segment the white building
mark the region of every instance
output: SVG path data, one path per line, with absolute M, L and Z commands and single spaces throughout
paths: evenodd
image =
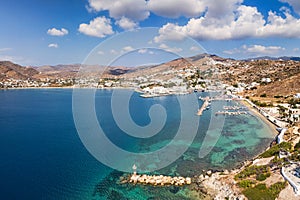
M 268 83 L 272 82 L 273 81 L 269 78 L 263 78 L 262 77 L 261 82 Z
M 294 98 L 300 99 L 300 93 L 298 93 L 294 95 Z

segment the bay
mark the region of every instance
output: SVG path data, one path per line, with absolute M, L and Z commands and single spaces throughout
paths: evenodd
M 140 186 L 135 187 L 117 184 L 118 178 L 123 174 L 102 164 L 89 153 L 79 138 L 73 119 L 72 108 L 72 89 L 25 89 L 21 90 L 0 90 L 0 174 L 1 180 L 0 185 L 1 199 L 123 199 L 144 199 L 167 196 L 173 199 L 189 198 L 183 192 L 174 190 L 174 188 L 159 188 L 151 189 Z M 184 154 L 170 165 L 156 172 L 164 174 L 190 176 L 200 174 L 202 170 L 213 169 L 220 170 L 232 168 L 263 151 L 270 143 L 274 136 L 270 127 L 254 115 L 246 115 L 226 117 L 221 136 L 212 150 L 208 155 L 200 159 L 198 155 L 204 138 L 217 136 L 217 132 L 211 131 L 207 132 L 213 114 L 211 109 L 204 112 L 201 117 L 195 116 L 196 111 L 190 114 L 191 118 L 198 117 L 200 125 L 196 136 L 192 144 Z M 159 97 L 146 99 L 139 97 L 139 93 L 133 93 L 129 106 L 132 119 L 137 125 L 144 126 L 151 122 L 148 112 L 152 105 L 159 104 L 165 107 L 167 116 L 166 124 L 158 134 L 148 139 L 142 139 L 129 136 L 117 126 L 111 111 L 111 97 L 114 90 L 96 90 L 95 107 L 100 125 L 106 133 L 107 137 L 116 145 L 125 150 L 138 153 L 158 150 L 171 142 L 176 133 L 181 119 L 189 122 L 190 118 L 180 119 L 180 107 L 176 96 Z M 225 105 L 240 105 L 236 102 L 212 102 L 212 106 L 221 107 Z M 182 188 L 183 191 L 189 188 Z

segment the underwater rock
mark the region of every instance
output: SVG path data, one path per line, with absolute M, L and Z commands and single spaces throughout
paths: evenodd
M 171 186 L 169 190 L 171 193 L 176 194 L 180 189 L 180 188 L 175 186 Z

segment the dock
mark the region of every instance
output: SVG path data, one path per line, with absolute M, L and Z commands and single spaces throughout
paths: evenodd
M 208 97 L 201 99 L 205 101 L 204 102 L 200 109 L 198 110 L 197 115 L 200 116 L 201 116 L 203 112 L 209 105 L 209 97 Z
M 232 116 L 241 115 L 245 115 L 249 113 L 245 111 L 230 112 L 228 111 L 219 111 L 214 114 L 216 115 L 227 115 Z
M 247 108 L 248 107 L 240 106 L 223 106 L 223 109 L 226 110 L 246 110 Z

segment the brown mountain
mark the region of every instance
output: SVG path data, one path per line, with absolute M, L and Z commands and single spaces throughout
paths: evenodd
M 40 73 L 37 70 L 31 67 L 23 67 L 19 65 L 13 63 L 9 61 L 0 61 L 0 80 L 6 80 L 11 78 L 12 79 L 25 80 L 31 78 Z
M 120 66 L 109 67 L 99 66 L 88 66 L 77 64 L 69 65 L 43 66 L 35 68 L 29 67 L 24 67 L 10 62 L 4 61 L 0 62 L 0 80 L 11 78 L 24 80 L 29 78 L 36 79 L 47 78 L 51 79 L 60 78 L 76 78 L 79 74 L 81 77 L 124 78 L 133 78 L 141 76 L 157 74 L 154 78 L 165 80 L 172 78 L 177 75 L 174 73 L 163 74 L 165 73 L 163 72 L 183 69 L 191 67 L 201 69 L 201 71 L 209 70 L 213 68 L 218 68 L 220 75 L 220 79 L 224 82 L 232 85 L 238 82 L 247 83 L 257 82 L 260 83 L 263 78 L 269 78 L 273 81 L 270 83 L 263 83 L 256 89 L 247 92 L 251 95 L 258 96 L 265 93 L 270 97 L 283 95 L 284 96 L 291 95 L 299 92 L 300 84 L 300 61 L 293 59 L 265 59 L 239 60 L 227 59 L 215 55 L 202 54 L 187 58 L 179 58 L 162 64 L 151 66 L 144 66 L 131 68 Z

